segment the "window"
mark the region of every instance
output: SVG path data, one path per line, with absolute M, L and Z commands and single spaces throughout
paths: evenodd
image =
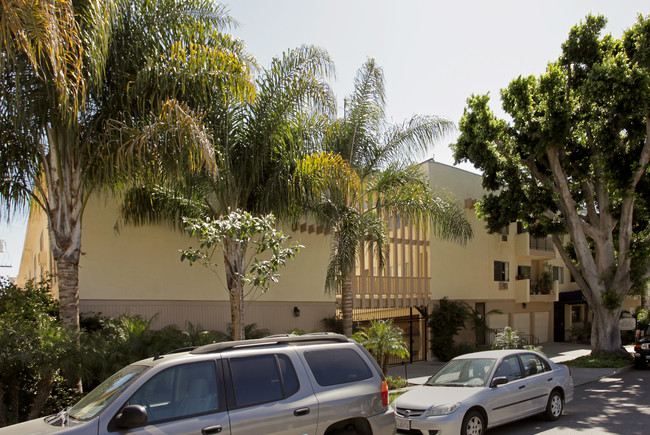
M 520 379 L 523 377 L 520 366 L 519 361 L 517 356 L 509 356 L 502 361 L 498 368 L 496 372 L 495 377 L 506 377 L 510 381 Z
M 360 355 L 352 349 L 328 349 L 305 352 L 305 358 L 318 384 L 322 386 L 329 386 L 369 379 L 373 376 L 372 372 Z
M 518 266 L 517 273 L 517 279 L 530 279 L 532 275 L 531 274 L 531 266 Z
M 494 261 L 494 281 L 509 281 L 509 263 L 500 261 Z
M 270 354 L 251 357 L 234 358 L 230 359 L 230 369 L 235 397 L 236 407 L 243 407 L 266 402 L 281 400 L 297 392 L 299 388 L 299 383 L 292 363 L 286 355 L 278 354 Z
M 564 282 L 564 269 L 563 267 L 553 266 L 553 280 L 559 282 L 559 284 L 563 284 Z
M 211 361 L 198 363 L 186 364 L 173 367 L 159 373 L 153 377 L 138 390 L 129 400 L 128 405 L 141 405 L 147 410 L 148 418 L 147 424 L 155 423 L 160 421 L 213 412 L 219 409 L 220 400 L 217 390 L 217 382 L 215 364 Z
M 531 376 L 551 370 L 549 364 L 544 360 L 533 354 L 524 354 L 520 356 L 525 372 L 525 376 Z
M 576 323 L 581 322 L 583 321 L 582 314 L 582 307 L 578 305 L 576 305 L 571 307 L 571 317 L 572 323 Z
M 508 235 L 509 233 L 509 225 L 507 225 L 505 226 L 500 228 L 498 232 L 498 234 L 503 235 Z

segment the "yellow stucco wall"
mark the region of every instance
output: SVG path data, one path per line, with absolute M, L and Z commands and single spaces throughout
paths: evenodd
M 181 262 L 179 250 L 199 246 L 196 241 L 164 224 L 122 228 L 118 234 L 114 230 L 117 214 L 116 202 L 111 199 L 95 197 L 86 207 L 83 224 L 82 249 L 84 253 L 80 262 L 80 299 L 148 300 L 228 300 L 227 293 L 223 288 L 223 261 L 219 258 L 214 259 L 219 266 L 219 275 L 215 274 L 199 264 L 191 266 L 187 261 Z M 259 297 L 259 301 L 295 301 L 334 302 L 334 296 L 325 292 L 324 287 L 326 266 L 329 252 L 328 238 L 322 235 L 296 232 L 291 234 L 293 240 L 305 246 L 294 260 L 289 260 L 286 267 L 280 271 L 282 275 L 266 294 Z

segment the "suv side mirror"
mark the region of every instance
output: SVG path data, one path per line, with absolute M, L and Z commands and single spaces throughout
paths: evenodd
M 130 405 L 123 408 L 117 415 L 114 420 L 115 426 L 122 429 L 130 428 L 144 425 L 147 421 L 148 418 L 146 409 L 140 405 Z
M 508 382 L 508 378 L 506 377 L 495 377 L 492 381 L 490 385 L 491 389 L 500 385 L 507 384 Z

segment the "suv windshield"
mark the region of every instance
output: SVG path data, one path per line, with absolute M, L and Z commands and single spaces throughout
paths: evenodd
M 489 358 L 481 358 L 477 359 L 464 359 L 452 360 L 437 373 L 428 380 L 425 385 L 434 386 L 485 386 L 496 360 Z
M 91 419 L 104 409 L 119 393 L 134 381 L 136 377 L 148 368 L 147 366 L 135 366 L 128 366 L 113 375 L 107 379 L 83 398 L 69 410 L 69 417 L 77 419 Z

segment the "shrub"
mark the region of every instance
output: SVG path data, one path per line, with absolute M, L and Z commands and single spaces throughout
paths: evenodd
M 41 414 L 55 381 L 65 375 L 72 379 L 77 379 L 78 373 L 77 335 L 64 328 L 58 316 L 58 303 L 50 295 L 50 280 L 46 279 L 39 282 L 28 281 L 22 289 L 4 278 L 0 278 L 0 368 L 0 427 L 37 417 Z
M 392 324 L 392 319 L 387 320 L 375 320 L 371 321 L 370 325 L 353 334 L 351 338 L 363 345 L 375 359 L 385 374 L 387 371 L 389 356 L 394 355 L 404 358 L 409 356 L 409 352 L 406 344 L 403 338 L 403 330 Z
M 454 351 L 454 338 L 463 326 L 468 315 L 467 309 L 465 304 L 461 302 L 450 301 L 446 296 L 440 300 L 438 305 L 434 307 L 429 318 L 429 325 L 432 331 L 431 346 L 431 351 L 436 357 L 442 361 L 448 361 L 453 357 Z
M 394 377 L 390 376 L 386 376 L 386 380 L 389 390 L 404 388 L 408 386 L 408 382 L 407 380 L 403 378 L 398 376 Z
M 523 341 L 519 334 L 519 330 L 514 330 L 508 326 L 506 326 L 503 331 L 497 333 L 492 347 L 494 349 L 519 349 L 523 348 Z

